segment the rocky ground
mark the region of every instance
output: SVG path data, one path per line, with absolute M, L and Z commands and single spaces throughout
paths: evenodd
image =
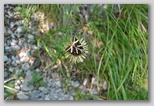
M 18 5 L 5 5 L 4 8 L 4 61 L 4 83 L 6 83 L 10 81 L 15 81 L 15 86 L 12 90 L 16 91 L 17 92 L 16 99 L 21 100 L 75 100 L 76 94 L 76 93 L 73 88 L 77 88 L 80 89 L 81 93 L 84 94 L 89 93 L 94 95 L 98 95 L 98 92 L 96 88 L 92 88 L 90 89 L 86 87 L 87 79 L 85 79 L 81 82 L 82 81 L 74 80 L 70 81 L 70 89 L 69 91 L 65 91 L 64 83 L 59 79 L 61 79 L 59 73 L 59 72 L 54 71 L 53 73 L 52 69 L 57 68 L 57 66 L 52 66 L 47 70 L 50 71 L 50 75 L 47 75 L 47 71 L 42 71 L 45 67 L 46 65 L 42 66 L 42 64 L 47 64 L 51 62 L 51 60 L 49 59 L 45 60 L 47 61 L 40 60 L 35 56 L 35 52 L 39 49 L 38 48 L 36 40 L 36 35 L 40 35 L 35 24 L 35 21 L 42 17 L 38 16 L 42 13 L 36 13 L 31 16 L 31 22 L 27 22 L 26 18 L 25 20 L 20 18 L 20 13 L 18 12 L 13 11 L 13 9 Z M 37 73 L 42 72 L 43 80 L 43 82 L 48 86 L 44 87 L 40 86 L 41 87 L 36 88 L 34 84 L 30 85 L 28 83 L 33 79 L 32 72 L 33 70 Z M 26 76 L 24 77 L 19 77 L 18 79 L 18 73 L 22 73 Z M 42 53 L 41 56 L 43 58 L 47 58 L 45 53 Z M 93 78 L 93 84 L 96 84 L 96 80 L 97 79 Z M 5 88 L 10 89 L 12 88 L 10 88 L 5 86 Z M 35 66 L 34 70 L 30 67 L 34 67 Z M 5 92 L 4 96 L 8 95 Z M 25 26 L 27 30 L 25 32 Z

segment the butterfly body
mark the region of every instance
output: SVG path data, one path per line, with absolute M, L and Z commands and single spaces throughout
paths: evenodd
M 72 41 L 71 39 L 71 44 L 65 49 L 68 54 L 67 57 L 70 56 L 71 56 L 71 60 L 75 59 L 74 60 L 75 62 L 79 60 L 80 61 L 82 62 L 83 61 L 83 57 L 84 59 L 87 52 L 88 53 L 87 45 L 86 44 L 84 40 L 82 38 L 80 41 L 76 38 L 78 37 L 73 36 Z

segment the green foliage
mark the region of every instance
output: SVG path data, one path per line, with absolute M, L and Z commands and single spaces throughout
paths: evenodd
M 90 50 L 88 57 L 83 64 L 78 64 L 78 69 L 82 71 L 81 77 L 85 78 L 88 72 L 97 78 L 101 84 L 102 77 L 107 81 L 108 85 L 108 90 L 105 96 L 111 100 L 148 100 L 148 5 L 138 4 L 140 5 L 134 4 L 132 5 L 122 5 L 120 13 L 112 12 L 112 5 L 108 5 L 107 9 L 100 10 L 98 5 L 95 6 L 90 18 L 89 22 L 87 24 L 89 30 L 93 31 L 93 34 L 89 38 L 87 42 Z M 78 29 L 82 28 L 84 26 L 84 22 L 80 20 L 79 14 L 76 14 L 77 7 L 82 5 L 62 5 L 27 5 L 26 6 L 22 5 L 22 8 L 17 8 L 16 10 L 21 11 L 24 17 L 28 17 L 37 10 L 44 12 L 48 19 L 52 19 L 56 24 L 56 28 L 51 30 L 46 34 L 42 36 L 37 40 L 38 46 L 42 45 L 49 56 L 52 58 L 55 64 L 58 58 L 64 62 L 65 62 L 64 55 L 65 57 L 65 47 L 66 43 L 74 33 Z M 91 95 L 85 95 L 77 94 L 77 99 L 83 99 L 87 97 L 91 97 Z M 28 11 L 25 11 L 25 8 L 28 8 Z M 101 46 L 96 45 L 101 43 Z M 40 78 L 34 78 L 37 79 L 42 79 Z M 62 70 L 63 75 L 64 74 Z
M 4 94 L 4 100 L 13 100 L 15 95 L 16 95 L 16 92 L 13 90 L 14 86 L 14 80 L 13 82 L 9 82 L 4 84 L 4 86 L 6 86 L 12 89 L 4 88 L 4 92 L 5 96 Z
M 79 92 L 77 92 L 76 97 L 77 100 L 103 100 L 103 99 L 97 96 L 89 94 L 82 94 Z
M 29 83 L 28 85 L 33 85 L 37 88 L 41 87 L 45 87 L 46 85 L 46 84 L 43 80 L 43 75 L 40 74 L 42 73 L 38 73 L 34 71 L 32 73 L 32 79 Z

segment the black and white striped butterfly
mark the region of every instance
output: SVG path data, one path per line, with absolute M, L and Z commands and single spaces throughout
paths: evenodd
M 71 42 L 71 44 L 65 49 L 68 54 L 67 57 L 71 56 L 71 58 L 70 59 L 76 62 L 76 61 L 80 62 L 78 61 L 83 62 L 83 57 L 84 59 L 86 55 L 88 52 L 88 48 L 85 41 L 82 39 L 80 41 L 76 38 L 78 37 L 73 36 Z

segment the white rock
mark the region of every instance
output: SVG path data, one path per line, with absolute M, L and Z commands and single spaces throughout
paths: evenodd
M 23 57 L 19 59 L 21 60 L 19 61 L 24 62 L 28 62 L 29 61 L 29 57 Z
M 15 86 L 14 89 L 18 91 L 21 89 L 20 86 Z
M 26 56 L 26 53 L 24 52 L 20 52 L 19 54 L 19 58 L 20 57 Z
M 28 100 L 30 98 L 22 92 L 20 92 L 17 94 L 17 98 L 21 100 Z
M 30 67 L 28 63 L 24 63 L 22 67 L 22 70 L 27 71 Z
M 17 85 L 21 85 L 22 83 L 20 79 L 16 81 Z

